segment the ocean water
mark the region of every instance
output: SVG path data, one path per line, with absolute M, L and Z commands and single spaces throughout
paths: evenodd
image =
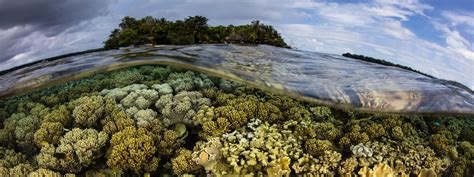
M 129 48 L 91 53 L 38 63 L 5 73 L 0 78 L 0 120 L 2 124 L 0 131 L 0 176 L 16 175 L 143 176 L 177 175 L 246 176 L 372 176 L 376 175 L 415 176 L 473 176 L 474 170 L 474 92 L 447 81 L 431 78 L 402 69 L 356 60 L 335 55 L 277 48 L 269 46 L 207 45 L 164 46 Z

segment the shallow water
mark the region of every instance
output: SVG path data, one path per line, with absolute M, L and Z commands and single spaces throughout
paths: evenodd
M 196 46 L 165 46 L 141 48 L 134 48 L 85 54 L 38 64 L 19 69 L 4 75 L 0 78 L 0 96 L 5 96 L 50 84 L 78 78 L 105 70 L 110 70 L 121 67 L 151 63 L 176 65 L 200 71 L 253 85 L 260 88 L 288 95 L 321 104 L 346 108 L 350 107 L 362 110 L 390 112 L 439 113 L 449 113 L 474 114 L 474 93 L 443 80 L 430 78 L 413 72 L 397 68 L 352 59 L 335 55 L 278 48 L 262 45 L 258 46 L 218 45 L 198 45 Z
M 351 109 L 340 109 L 292 99 L 288 95 L 317 103 L 336 104 L 288 93 L 276 94 L 271 92 L 287 92 L 297 86 L 308 85 L 317 87 L 297 88 L 296 93 L 322 93 L 345 96 L 346 92 L 326 92 L 315 89 L 332 89 L 326 86 L 339 84 L 306 84 L 303 80 L 330 80 L 331 75 L 307 66 L 313 63 L 307 58 L 303 69 L 297 67 L 293 60 L 286 65 L 274 64 L 285 58 L 273 59 L 267 56 L 299 56 L 302 52 L 288 50 L 289 54 L 274 54 L 268 46 L 254 47 L 228 46 L 204 46 L 168 47 L 168 51 L 146 48 L 95 53 L 44 63 L 14 72 L 26 74 L 55 72 L 37 78 L 31 77 L 17 83 L 27 83 L 13 88 L 3 95 L 20 93 L 0 101 L 0 176 L 36 175 L 57 176 L 65 175 L 74 176 L 150 176 L 191 174 L 199 176 L 286 176 L 363 176 L 374 172 L 397 176 L 472 176 L 474 163 L 474 119 L 470 116 L 461 116 L 406 114 L 391 114 L 376 112 L 358 112 Z M 372 64 L 335 56 L 325 56 L 320 62 L 345 61 L 359 67 Z M 196 72 L 190 71 L 186 68 L 202 71 L 256 85 L 258 89 L 238 83 Z M 186 67 L 173 67 L 162 65 L 131 66 L 145 63 L 160 63 Z M 401 75 L 418 76 L 391 68 Z M 431 84 L 447 84 L 438 80 L 429 80 Z M 256 63 L 256 56 L 266 58 Z M 44 88 L 26 93 L 27 89 Z M 325 69 L 340 74 L 347 72 Z M 462 89 L 449 85 L 445 88 Z M 375 106 L 364 109 L 380 109 Z M 306 77 L 312 73 L 316 78 Z M 328 67 L 343 67 L 329 64 Z M 367 84 L 380 87 L 385 85 Z M 284 87 L 277 83 L 287 83 Z

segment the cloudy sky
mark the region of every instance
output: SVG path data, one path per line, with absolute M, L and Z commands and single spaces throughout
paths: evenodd
M 357 53 L 384 59 L 414 68 L 423 72 L 442 78 L 461 82 L 474 89 L 474 3 L 470 0 L 338 0 L 334 1 L 304 0 L 136 0 L 0 0 L 0 70 L 36 60 L 61 54 L 101 47 L 103 41 L 107 38 L 110 31 L 117 27 L 122 17 L 129 16 L 140 18 L 146 16 L 164 17 L 173 20 L 182 19 L 188 16 L 201 15 L 208 17 L 210 25 L 245 24 L 255 19 L 274 26 L 284 37 L 289 44 L 298 49 L 312 51 L 340 54 L 346 52 Z

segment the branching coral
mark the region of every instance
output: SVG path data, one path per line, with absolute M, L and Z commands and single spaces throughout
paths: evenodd
M 65 132 L 64 129 L 65 129 L 63 125 L 59 122 L 45 122 L 43 123 L 42 123 L 39 129 L 35 132 L 34 137 L 34 141 L 40 148 L 41 144 L 46 143 L 56 144 L 55 145 L 59 144 L 60 139 Z
M 209 99 L 203 97 L 201 93 L 195 91 L 191 92 L 184 91 L 174 95 L 174 96 L 170 94 L 161 96 L 157 101 L 155 105 L 160 111 L 163 116 L 163 122 L 165 126 L 169 126 L 178 123 L 184 123 L 192 126 L 192 119 L 195 115 L 197 111 L 203 108 L 212 105 Z
M 131 170 L 136 173 L 145 172 L 152 172 L 156 170 L 158 163 L 160 159 L 154 155 L 157 149 L 154 143 L 154 135 L 150 132 L 143 128 L 128 127 L 114 134 L 113 135 L 110 141 L 111 147 L 111 152 L 107 159 L 107 163 L 110 167 L 118 169 L 127 170 Z
M 202 132 L 202 136 L 206 139 L 210 138 L 211 137 L 216 137 L 228 132 L 230 130 L 231 126 L 227 119 L 220 117 L 221 118 L 217 118 L 215 121 L 211 121 L 205 122 L 202 126 L 203 130 Z
M 305 142 L 305 148 L 308 153 L 314 156 L 318 156 L 323 154 L 324 152 L 325 151 L 334 149 L 332 142 L 327 140 L 310 139 Z
M 63 176 L 59 173 L 48 169 L 40 168 L 28 174 L 28 177 L 61 177 Z
M 105 102 L 104 97 L 100 96 L 85 96 L 76 100 L 77 106 L 75 106 L 72 114 L 74 118 L 75 123 L 87 127 L 95 127 L 96 125 L 104 115 L 105 113 Z
M 61 105 L 51 111 L 50 113 L 46 114 L 43 118 L 43 123 L 48 122 L 57 122 L 61 123 L 64 127 L 68 127 L 72 124 L 73 120 L 73 117 L 72 117 L 70 112 L 65 105 Z
M 436 134 L 431 135 L 429 140 L 431 145 L 438 153 L 443 154 L 447 154 L 450 150 L 450 149 L 454 147 L 455 141 L 455 139 L 451 133 L 452 132 L 445 131 L 441 131 Z
M 292 168 L 298 175 L 317 175 L 326 176 L 330 175 L 335 174 L 338 168 L 339 161 L 341 160 L 341 154 L 335 151 L 327 150 L 328 151 L 324 151 L 322 155 L 317 157 L 314 157 L 308 154 L 305 154 L 295 162 L 293 163 Z
M 82 170 L 82 168 L 89 166 L 96 159 L 102 156 L 102 149 L 105 145 L 108 139 L 108 135 L 102 132 L 98 132 L 94 129 L 83 129 L 75 128 L 68 132 L 61 138 L 59 146 L 56 149 L 54 146 L 47 144 L 44 145 L 40 153 L 37 157 L 38 162 L 41 167 L 57 169 L 62 170 L 69 172 L 78 172 Z
M 108 114 L 106 115 L 104 119 L 101 120 L 102 127 L 102 131 L 110 135 L 126 128 L 126 127 L 134 125 L 134 122 L 132 118 L 121 108 L 116 105 L 108 105 L 106 108 Z
M 12 168 L 13 167 L 17 165 L 22 163 L 26 163 L 28 160 L 27 156 L 22 153 L 18 152 L 15 152 L 15 151 L 11 149 L 7 149 L 0 147 L 0 167 Z
M 309 108 L 310 112 L 313 114 L 316 119 L 321 120 L 326 120 L 332 117 L 333 116 L 330 108 L 323 106 L 315 106 L 317 107 L 313 107 Z
M 307 120 L 311 119 L 312 114 L 305 108 L 301 106 L 296 106 L 292 107 L 288 110 L 285 113 L 286 118 L 289 119 L 299 121 Z
M 173 157 L 171 161 L 173 172 L 178 175 L 182 175 L 188 173 L 192 173 L 197 171 L 202 167 L 194 161 L 192 159 L 192 151 L 185 149 L 181 149 L 176 153 L 178 154 L 174 159 Z
M 159 142 L 158 147 L 158 151 L 160 155 L 165 156 L 169 156 L 173 155 L 175 151 L 179 149 L 185 142 L 179 137 L 178 133 L 172 130 L 168 130 L 163 132 L 162 138 Z
M 150 89 L 139 89 L 141 90 L 136 90 L 130 93 L 119 102 L 126 108 L 135 107 L 139 109 L 145 109 L 149 108 L 150 105 L 158 99 L 159 95 L 157 91 Z
M 205 123 L 216 119 L 215 110 L 214 112 L 214 107 L 210 107 L 204 106 L 199 110 L 197 112 L 193 118 L 192 118 L 194 125 L 201 125 Z
M 229 164 L 231 168 L 227 170 L 221 171 L 223 169 L 217 169 L 212 173 L 223 174 L 236 174 L 249 175 L 253 174 L 255 175 L 259 174 L 261 175 L 266 174 L 268 170 L 275 171 L 276 169 L 269 169 L 274 167 L 281 166 L 282 160 L 281 162 L 282 157 L 288 161 L 290 157 L 297 157 L 300 153 L 295 147 L 299 146 L 295 138 L 290 134 L 281 134 L 276 126 L 271 126 L 267 123 L 262 124 L 257 118 L 248 124 L 250 131 L 236 131 L 222 135 L 223 146 L 222 150 L 223 159 L 225 159 L 225 163 Z M 283 169 L 287 169 L 287 173 L 290 172 L 289 168 L 283 167 Z
M 273 123 L 284 120 L 283 114 L 278 107 L 270 103 L 265 103 L 259 103 L 256 112 L 256 118 L 261 119 L 259 120 L 270 122 L 268 123 Z
M 15 137 L 17 145 L 28 152 L 29 151 L 33 151 L 37 148 L 34 145 L 34 135 L 35 131 L 39 128 L 40 121 L 38 117 L 34 116 L 28 116 L 19 120 L 18 120 L 14 133 L 15 133 Z
M 183 91 L 192 91 L 196 89 L 203 89 L 208 88 L 213 86 L 214 84 L 206 75 L 202 74 L 196 74 L 192 71 L 188 71 L 183 73 L 178 72 L 172 73 L 169 75 L 167 83 L 172 87 L 175 93 L 177 93 Z

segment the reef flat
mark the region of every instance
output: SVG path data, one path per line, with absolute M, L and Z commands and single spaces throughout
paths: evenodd
M 0 118 L 2 125 L 0 132 L 0 176 L 158 176 L 162 175 L 229 176 L 376 176 L 383 175 L 406 176 L 469 176 L 474 174 L 474 119 L 467 117 L 406 115 L 358 112 L 317 105 L 293 99 L 287 96 L 267 92 L 231 81 L 180 68 L 172 68 L 168 66 L 146 65 L 122 69 L 96 75 L 0 100 Z

